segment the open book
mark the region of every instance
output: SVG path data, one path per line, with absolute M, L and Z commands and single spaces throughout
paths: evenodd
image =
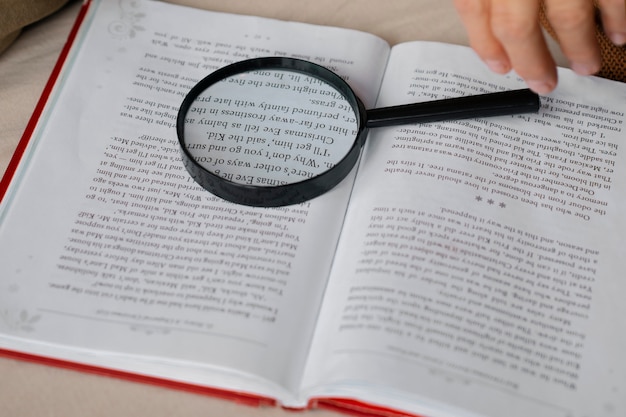
M 391 47 L 372 35 L 348 30 L 208 12 L 152 1 L 86 2 L 67 51 L 0 187 L 0 348 L 3 354 L 180 387 L 290 408 L 337 407 L 366 414 L 483 417 L 545 417 L 622 416 L 626 414 L 626 351 L 625 256 L 626 158 L 624 144 L 626 85 L 560 71 L 560 89 L 543 99 L 539 114 L 380 128 L 369 134 L 358 169 L 329 193 L 301 205 L 264 209 L 233 205 L 206 192 L 191 179 L 182 165 L 175 132 L 176 111 L 187 91 L 206 74 L 228 63 L 255 56 L 293 56 L 317 62 L 343 75 L 368 108 L 524 87 L 518 77 L 491 75 L 468 48 L 416 41 Z

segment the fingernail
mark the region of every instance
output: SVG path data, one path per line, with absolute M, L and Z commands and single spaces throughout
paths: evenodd
M 540 80 L 527 80 L 526 82 L 529 88 L 538 94 L 546 94 L 551 92 L 555 88 L 555 84 L 548 81 Z
M 590 75 L 594 74 L 599 71 L 600 68 L 596 65 L 595 64 L 581 63 L 572 63 L 571 65 L 571 69 L 579 75 Z
M 510 70 L 509 66 L 505 63 L 501 61 L 497 60 L 485 60 L 486 64 L 489 68 L 492 71 L 501 74 L 506 73 Z
M 609 37 L 612 42 L 616 45 L 620 46 L 626 44 L 626 33 L 620 32 L 614 32 L 607 35 L 609 36 Z

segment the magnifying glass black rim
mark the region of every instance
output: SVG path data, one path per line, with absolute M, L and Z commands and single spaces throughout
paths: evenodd
M 177 133 L 184 165 L 192 178 L 206 190 L 221 198 L 239 204 L 262 207 L 275 207 L 301 203 L 314 198 L 332 189 L 347 176 L 359 159 L 360 151 L 366 136 L 366 111 L 362 103 L 347 83 L 335 73 L 320 65 L 300 59 L 284 57 L 265 57 L 239 61 L 221 68 L 210 74 L 195 85 L 183 100 L 177 116 Z M 273 186 L 258 186 L 230 181 L 208 170 L 195 160 L 185 145 L 185 132 L 184 128 L 186 116 L 192 104 L 199 95 L 213 84 L 240 73 L 266 69 L 283 70 L 301 73 L 317 78 L 338 90 L 350 104 L 356 116 L 358 133 L 349 151 L 335 166 L 313 177 L 295 183 Z

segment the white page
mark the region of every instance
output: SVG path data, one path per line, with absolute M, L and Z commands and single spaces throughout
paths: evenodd
M 247 57 L 282 55 L 309 59 L 328 66 L 343 74 L 366 103 L 374 103 L 389 48 L 381 39 L 357 32 L 249 17 L 218 14 L 151 1 L 123 2 L 97 1 L 92 4 L 60 78 L 0 210 L 0 347 L 233 389 L 274 395 L 272 388 L 237 382 L 219 373 L 205 372 L 205 367 L 230 368 L 232 372 L 259 376 L 289 390 L 300 375 L 299 363 L 306 351 L 351 187 L 349 180 L 315 201 L 280 209 L 257 209 L 226 203 L 200 188 L 186 173 L 180 160 L 174 125 L 177 109 L 188 89 L 216 68 Z
M 545 98 L 539 114 L 524 115 L 379 129 L 370 134 L 329 284 L 305 381 L 307 395 L 356 397 L 427 416 L 558 416 L 625 415 L 626 366 L 623 360 L 626 338 L 621 321 L 626 312 L 622 299 L 626 289 L 623 252 L 626 227 L 621 211 L 626 202 L 624 137 L 626 90 L 622 84 L 591 78 L 579 78 L 563 70 L 558 90 Z M 380 94 L 380 106 L 524 86 L 515 76 L 495 77 L 487 71 L 468 48 L 425 43 L 395 46 Z

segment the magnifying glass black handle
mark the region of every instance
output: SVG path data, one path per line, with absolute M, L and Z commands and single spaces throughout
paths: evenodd
M 529 89 L 514 90 L 453 98 L 403 105 L 379 108 L 367 111 L 367 127 L 371 128 L 416 123 L 422 123 L 482 117 L 486 117 L 537 112 L 541 106 L 540 97 Z

